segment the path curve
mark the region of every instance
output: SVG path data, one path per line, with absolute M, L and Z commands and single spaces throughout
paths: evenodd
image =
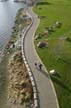
M 39 69 L 38 71 L 34 65 L 35 61 L 39 61 L 37 60 L 41 61 L 40 60 L 35 50 L 34 43 L 34 35 L 36 30 L 39 25 L 40 20 L 38 19 L 37 15 L 33 12 L 31 7 L 29 7 L 28 6 L 27 11 L 31 16 L 33 20 L 32 19 L 33 23 L 31 27 L 26 34 L 24 44 L 24 49 L 27 60 L 30 67 L 33 73 L 36 83 L 38 91 L 39 100 L 40 108 L 57 108 L 59 107 L 58 104 L 57 98 L 55 94 L 55 92 L 52 86 L 50 78 L 45 74 L 47 73 L 45 72 L 41 72 Z M 45 71 L 47 70 L 46 69 L 44 66 Z

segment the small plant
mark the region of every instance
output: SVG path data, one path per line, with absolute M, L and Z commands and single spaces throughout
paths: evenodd
M 67 37 L 66 40 L 66 41 L 71 42 L 71 38 Z

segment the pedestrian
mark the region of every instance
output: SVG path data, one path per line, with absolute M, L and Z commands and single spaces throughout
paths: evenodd
M 35 61 L 35 65 L 37 68 L 37 63 Z
M 39 69 L 42 70 L 42 66 L 43 66 L 40 62 L 39 67 Z

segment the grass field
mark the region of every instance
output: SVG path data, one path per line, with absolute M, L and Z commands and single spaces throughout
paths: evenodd
M 52 33 L 45 36 L 43 36 L 39 39 L 35 40 L 35 46 L 37 51 L 39 55 L 46 67 L 48 71 L 55 69 L 58 75 L 51 78 L 54 84 L 58 99 L 60 107 L 61 108 L 71 108 L 71 40 L 70 42 L 71 36 L 71 1 L 69 0 L 41 0 L 41 2 L 37 4 L 38 5 L 34 7 L 34 12 L 36 12 L 39 16 L 40 17 L 44 16 L 44 17 L 40 19 L 40 25 L 35 35 L 43 33 L 45 28 L 51 26 L 57 21 L 61 22 L 61 24 L 62 24 L 60 28 L 56 28 L 55 27 L 54 32 L 50 32 Z M 47 40 L 48 42 L 48 47 L 44 48 L 37 48 L 37 43 L 43 40 Z M 66 39 L 68 38 L 69 40 Z

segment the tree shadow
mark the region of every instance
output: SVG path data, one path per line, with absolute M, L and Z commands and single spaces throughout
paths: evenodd
M 37 5 L 50 5 L 52 3 L 46 2 L 41 2 L 37 3 Z
M 54 76 L 59 77 L 57 78 L 61 78 L 61 75 L 60 77 L 59 73 L 56 72 Z
M 51 78 L 53 82 L 54 82 L 60 86 L 64 89 L 69 92 L 71 92 L 69 88 L 64 84 L 63 83 L 63 82 L 58 79 L 54 76 L 50 75 Z

